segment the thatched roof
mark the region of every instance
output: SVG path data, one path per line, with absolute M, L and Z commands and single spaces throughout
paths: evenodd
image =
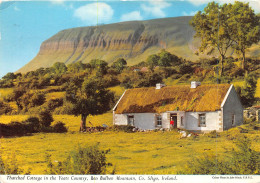
M 208 111 L 213 111 L 220 110 L 222 102 L 231 84 L 216 84 L 214 85 L 201 85 L 194 89 L 189 86 L 191 85 L 180 85 L 164 87 L 156 91 L 155 87 L 145 88 L 141 88 L 131 89 L 127 90 L 115 109 L 115 113 L 119 114 L 124 113 L 158 113 L 168 111 L 195 111 L 199 112 Z

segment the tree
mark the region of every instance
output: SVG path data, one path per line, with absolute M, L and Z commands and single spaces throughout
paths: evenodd
M 247 48 L 251 47 L 253 43 L 258 43 L 260 39 L 260 17 L 259 17 L 255 14 L 253 9 L 251 7 L 250 8 L 248 3 L 245 3 L 237 1 L 232 5 L 230 4 L 225 6 L 230 11 L 230 18 L 227 19 L 227 23 L 229 27 L 230 31 L 231 35 L 230 33 L 231 39 L 236 43 L 232 46 L 240 53 L 241 53 L 243 58 L 242 63 L 242 69 L 246 69 L 246 58 L 245 54 Z
M 4 76 L 3 75 L 2 79 L 7 80 L 11 80 L 16 79 L 16 75 L 14 73 L 10 72 L 9 72 Z
M 180 59 L 175 55 L 173 55 L 167 51 L 163 49 L 164 50 L 160 50 L 162 51 L 158 54 L 160 58 L 159 57 L 158 64 L 160 66 L 166 67 L 169 66 L 174 66 L 180 63 Z
M 23 110 L 26 111 L 28 111 L 30 108 L 42 105 L 42 103 L 43 105 L 46 99 L 44 94 L 40 92 L 35 92 L 33 93 L 29 91 L 29 92 L 26 93 L 21 96 L 20 101 L 20 105 L 21 105 Z
M 52 67 L 55 74 L 60 75 L 66 72 L 67 70 L 67 68 L 65 64 L 61 62 L 58 62 L 54 63 Z
M 69 64 L 68 67 L 68 71 L 73 73 L 77 73 L 86 69 L 86 64 L 84 64 L 80 61 L 78 62 Z
M 81 120 L 80 131 L 85 131 L 86 127 L 86 119 L 89 114 L 94 115 L 101 114 L 109 110 L 112 102 L 114 98 L 114 95 L 109 90 L 105 89 L 104 85 L 101 79 L 99 78 L 86 78 L 83 83 L 79 86 L 75 86 L 74 82 L 70 83 L 67 90 L 66 91 L 66 96 L 67 100 L 73 103 L 73 107 L 72 112 L 75 116 L 81 115 Z
M 192 18 L 191 23 L 196 32 L 195 37 L 197 37 L 201 38 L 201 45 L 199 49 L 200 52 L 205 52 L 210 55 L 210 53 L 211 55 L 216 48 L 219 53 L 221 58 L 220 72 L 220 76 L 222 75 L 223 71 L 225 55 L 227 54 L 227 50 L 231 47 L 234 41 L 231 38 L 230 33 L 230 29 L 227 21 L 229 16 L 231 16 L 230 12 L 228 12 L 229 8 L 222 8 L 226 6 L 227 5 L 220 6 L 218 3 L 212 2 L 205 7 L 204 12 L 199 11 L 196 15 Z
M 239 88 L 238 94 L 240 95 L 241 101 L 244 106 L 248 106 L 252 105 L 255 99 L 254 96 L 256 91 L 256 87 L 257 81 L 254 75 L 253 74 L 249 74 L 245 79 L 244 85 L 240 90 Z
M 118 58 L 111 66 L 111 67 L 116 69 L 119 73 L 121 73 L 123 69 L 124 69 L 127 64 L 126 60 L 123 58 Z
M 8 96 L 8 100 L 13 101 L 15 101 L 18 108 L 18 110 L 22 110 L 23 108 L 21 101 L 21 98 L 26 92 L 24 88 L 17 88 L 15 89 L 14 89 L 12 93 Z
M 103 60 L 98 59 L 94 59 L 90 61 L 90 64 L 92 68 L 97 69 L 98 72 L 102 75 L 106 74 L 107 70 L 108 63 Z
M 146 61 L 150 70 L 153 70 L 155 66 L 158 66 L 158 64 L 160 57 L 158 55 L 154 54 L 153 54 L 149 56 L 148 57 Z

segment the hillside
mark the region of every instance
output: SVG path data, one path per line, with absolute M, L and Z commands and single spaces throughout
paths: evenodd
M 145 60 L 150 54 L 158 53 L 161 49 L 165 49 L 170 52 L 178 56 L 194 61 L 199 58 L 193 53 L 198 49 L 199 41 L 193 39 L 194 32 L 189 23 L 192 17 L 186 17 L 181 17 L 158 19 L 143 21 L 135 21 L 123 22 L 105 25 L 75 28 L 74 28 L 61 31 L 42 43 L 40 50 L 36 57 L 18 71 L 23 73 L 29 71 L 42 67 L 50 67 L 56 62 L 63 62 L 67 64 L 79 61 L 86 63 L 93 59 L 103 59 L 109 63 L 113 62 L 116 58 L 121 57 L 125 58 L 130 66 Z M 253 48 L 253 55 L 259 55 L 259 49 Z M 257 48 L 258 45 L 254 46 Z

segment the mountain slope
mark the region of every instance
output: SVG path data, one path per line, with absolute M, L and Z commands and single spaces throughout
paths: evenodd
M 61 31 L 42 43 L 40 50 L 36 57 L 17 72 L 27 72 L 42 67 L 50 67 L 56 62 L 63 62 L 67 64 L 79 61 L 86 63 L 93 59 L 102 59 L 110 63 L 121 56 L 126 59 L 129 66 L 145 60 L 150 54 L 158 53 L 162 48 L 172 53 L 190 60 L 195 60 L 199 58 L 194 53 L 199 45 L 199 41 L 193 39 L 194 31 L 189 24 L 189 22 L 192 17 L 176 17 L 174 18 L 168 18 L 143 21 L 133 21 L 97 26 L 84 27 L 69 29 Z

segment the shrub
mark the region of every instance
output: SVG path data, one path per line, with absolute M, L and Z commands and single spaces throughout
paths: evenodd
M 224 163 L 215 157 L 216 156 L 211 155 L 205 154 L 201 157 L 199 157 L 194 159 L 184 166 L 183 170 L 176 173 L 180 174 L 184 174 L 207 175 L 221 174 L 225 174 L 226 169 L 224 168 L 227 167 L 223 164 Z
M 21 136 L 25 134 L 26 134 L 26 132 L 24 128 L 24 125 L 20 124 L 22 123 L 17 122 L 13 122 L 7 125 L 5 124 L 1 124 L 0 122 L 0 137 L 6 137 L 17 136 Z
M 185 168 L 181 171 L 177 173 L 182 174 L 235 174 L 242 175 L 259 174 L 260 172 L 260 167 L 259 156 L 256 151 L 254 151 L 251 147 L 251 143 L 247 137 L 243 136 L 234 141 L 234 142 L 236 146 L 236 149 L 232 149 L 230 153 L 230 157 L 226 156 L 227 160 L 221 159 L 219 159 L 219 157 L 211 155 L 205 154 L 201 157 L 198 157 L 194 159 L 188 164 L 186 164 Z
M 53 122 L 53 118 L 51 112 L 49 110 L 43 109 L 39 112 L 39 113 L 38 115 L 40 123 L 40 126 L 43 127 L 48 127 L 52 124 L 50 123 Z
M 46 104 L 49 110 L 52 111 L 58 107 L 62 106 L 63 104 L 63 99 L 61 98 L 57 98 L 55 99 L 51 99 L 46 103 L 48 104 Z
M 63 106 L 58 107 L 54 110 L 54 114 L 65 114 L 72 115 L 73 113 L 73 104 L 69 102 L 65 102 L 63 105 Z
M 188 74 L 193 72 L 193 69 L 191 65 L 186 63 L 182 64 L 178 66 L 179 68 L 178 67 L 178 72 L 181 74 Z
M 20 101 L 19 101 L 21 106 L 25 113 L 26 112 L 30 109 L 30 108 L 38 106 L 41 106 L 45 101 L 45 95 L 42 93 L 38 92 L 34 93 L 30 92 L 28 92 L 26 93 L 20 97 Z
M 68 130 L 63 122 L 58 121 L 58 122 L 53 125 L 53 132 L 62 133 L 69 131 Z
M 27 130 L 31 133 L 40 131 L 39 130 L 40 124 L 40 122 L 39 118 L 35 117 L 30 117 L 32 116 L 28 117 L 23 123 L 27 126 Z
M 85 148 L 79 147 L 76 151 L 72 151 L 65 161 L 61 162 L 60 162 L 56 165 L 54 165 L 51 161 L 51 156 L 47 154 L 47 164 L 48 162 L 46 173 L 51 174 L 70 174 L 74 175 L 75 174 L 79 175 L 86 174 L 105 174 L 107 166 L 111 166 L 112 164 L 111 163 L 107 163 L 106 156 L 106 154 L 111 150 L 100 150 L 98 145 L 93 145 L 95 146 L 83 147 Z
M 9 104 L 1 100 L 0 101 L 0 115 L 4 114 L 11 113 L 13 109 L 11 107 Z

